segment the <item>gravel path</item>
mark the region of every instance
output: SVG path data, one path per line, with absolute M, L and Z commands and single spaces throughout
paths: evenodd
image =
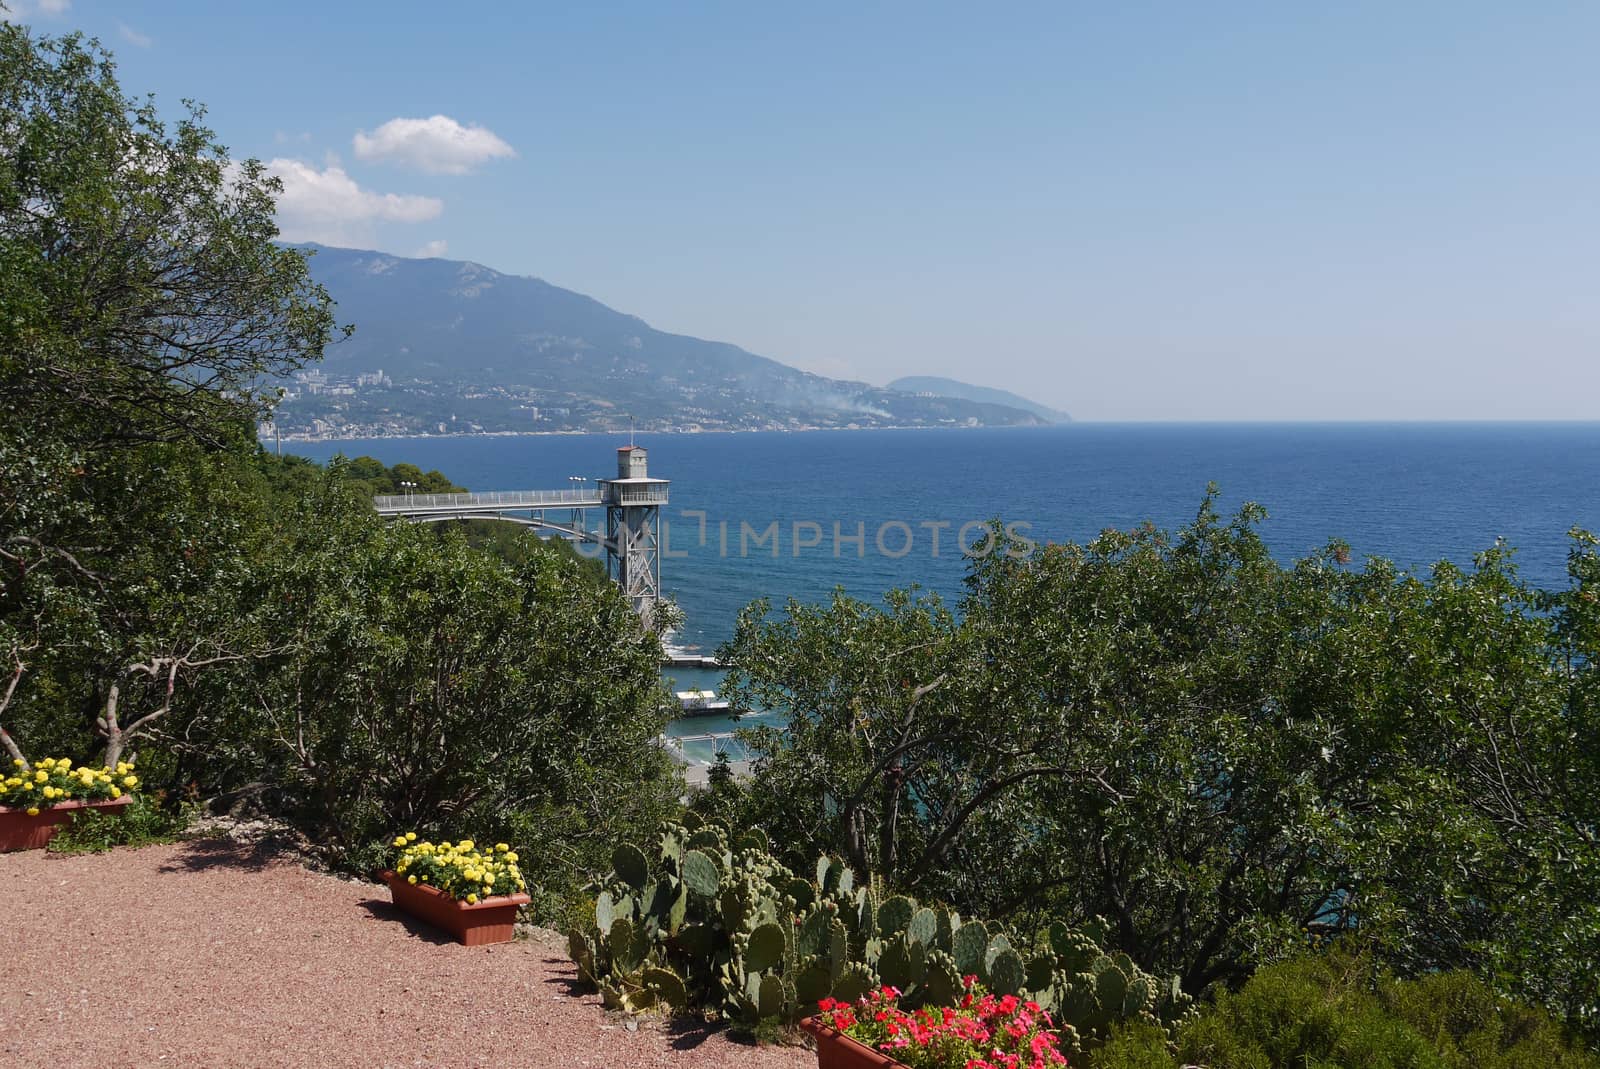
M 265 849 L 222 840 L 200 841 L 70 858 L 37 851 L 0 855 L 0 1064 L 68 1066 L 400 1066 L 589 1067 L 676 1066 L 805 1067 L 815 1056 L 798 1048 L 755 1048 L 713 1033 L 647 1018 L 636 1032 L 572 986 L 574 972 L 553 935 L 482 948 L 464 948 L 393 911 L 385 888 L 316 874 Z

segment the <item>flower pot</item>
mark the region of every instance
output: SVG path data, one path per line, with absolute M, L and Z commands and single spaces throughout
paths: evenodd
M 411 883 L 393 871 L 384 871 L 381 875 L 390 888 L 394 905 L 410 915 L 451 933 L 458 941 L 467 946 L 477 946 L 509 941 L 513 938 L 516 914 L 519 907 L 530 902 L 530 897 L 523 893 L 489 897 L 472 904 L 457 900 L 431 886 Z
M 905 1065 L 887 1054 L 860 1043 L 824 1023 L 822 1018 L 814 1016 L 801 1020 L 800 1027 L 815 1038 L 817 1046 L 818 1069 L 905 1069 Z
M 73 813 L 80 810 L 91 809 L 110 814 L 120 815 L 123 809 L 134 800 L 130 793 L 115 799 L 61 802 L 49 808 L 41 808 L 37 815 L 29 816 L 25 808 L 11 808 L 0 806 L 0 853 L 43 848 L 63 825 L 71 821 Z

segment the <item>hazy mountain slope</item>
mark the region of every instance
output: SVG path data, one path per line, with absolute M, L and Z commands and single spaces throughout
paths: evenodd
M 1044 421 L 1054 423 L 1072 421 L 1069 414 L 1032 401 L 1006 390 L 974 385 L 936 376 L 907 376 L 889 383 L 887 388 L 913 393 L 929 393 L 944 397 L 1005 406 L 1030 412 Z
M 340 409 L 353 422 L 359 410 L 385 411 L 402 420 L 417 398 L 454 396 L 484 429 L 505 429 L 483 422 L 523 417 L 484 413 L 494 406 L 471 407 L 473 389 L 491 387 L 545 413 L 569 410 L 562 419 L 577 427 L 634 416 L 642 426 L 871 425 L 1026 424 L 1040 422 L 1033 413 L 1002 403 L 945 397 L 929 398 L 810 374 L 724 343 L 658 331 L 640 319 L 539 279 L 508 275 L 477 264 L 439 259 L 407 259 L 369 251 L 304 246 L 312 251 L 311 272 L 338 301 L 337 319 L 356 325 L 354 336 L 330 348 L 322 368 L 332 381 L 382 369 L 395 384 L 386 398 L 358 391 L 353 401 L 298 398 L 285 406 L 283 419 Z

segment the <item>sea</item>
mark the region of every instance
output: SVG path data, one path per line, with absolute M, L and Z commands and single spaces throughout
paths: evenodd
M 998 519 L 1020 537 L 1041 543 L 1088 540 L 1107 528 L 1127 529 L 1147 520 L 1171 528 L 1192 519 L 1212 483 L 1225 513 L 1253 501 L 1269 512 L 1259 530 L 1275 555 L 1286 563 L 1341 538 L 1356 558 L 1382 557 L 1419 572 L 1444 559 L 1465 565 L 1500 538 L 1515 547 L 1522 575 L 1537 586 L 1562 587 L 1572 527 L 1600 531 L 1600 423 L 1077 423 L 1043 428 L 891 430 L 640 435 L 652 476 L 671 480 L 661 585 L 686 613 L 675 644 L 709 653 L 730 637 L 739 612 L 754 599 L 820 601 L 838 587 L 866 601 L 913 583 L 954 603 L 960 598 L 965 549 L 983 551 L 987 521 Z M 284 443 L 282 448 L 323 462 L 339 453 L 434 469 L 472 490 L 567 489 L 571 478 L 612 478 L 626 433 L 371 439 Z M 692 760 L 707 760 L 731 724 L 713 715 L 678 721 L 673 728 Z M 716 689 L 717 673 L 672 669 L 672 689 Z M 586 523 L 598 527 L 604 518 L 591 509 Z

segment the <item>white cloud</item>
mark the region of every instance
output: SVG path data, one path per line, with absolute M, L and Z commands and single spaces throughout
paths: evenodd
M 274 143 L 278 145 L 287 145 L 293 143 L 310 143 L 312 135 L 307 130 L 292 134 L 283 130 L 279 130 L 274 133 Z
M 284 189 L 277 202 L 277 221 L 284 241 L 313 241 L 331 244 L 371 244 L 378 223 L 419 223 L 439 217 L 445 205 L 441 199 L 413 194 L 381 193 L 364 189 L 334 161 L 321 170 L 303 160 L 276 158 L 267 163 L 267 171 L 281 179 Z
M 154 43 L 151 37 L 133 28 L 127 24 L 119 22 L 118 27 L 119 33 L 123 40 L 139 48 L 148 48 Z
M 428 242 L 418 249 L 414 256 L 418 258 L 435 258 L 445 256 L 448 250 L 448 242 L 443 239 L 436 239 Z
M 60 16 L 70 8 L 70 0 L 0 0 L 0 21 L 20 21 L 35 15 L 50 17 Z
M 465 126 L 444 115 L 435 115 L 429 118 L 397 118 L 389 120 L 370 133 L 358 130 L 353 139 L 354 151 L 358 159 L 388 161 L 433 174 L 464 174 L 493 159 L 514 158 L 517 154 L 510 145 L 485 127 L 475 125 Z

